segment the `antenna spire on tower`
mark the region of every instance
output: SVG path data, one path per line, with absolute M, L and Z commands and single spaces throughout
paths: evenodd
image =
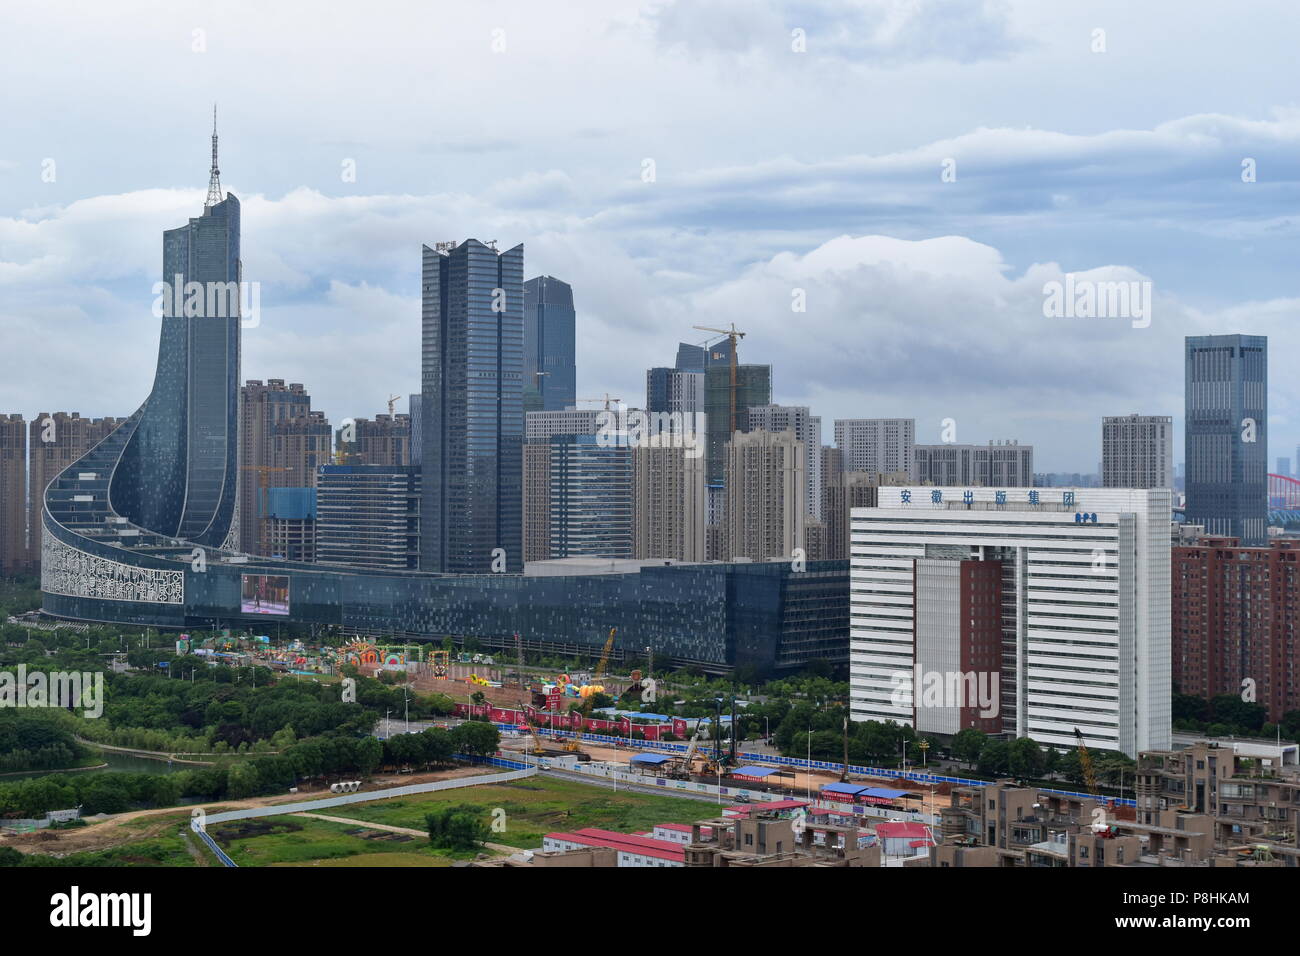
M 214 102 L 213 116 L 212 151 L 212 159 L 208 192 L 204 207 L 210 207 L 214 206 L 222 201 L 222 195 L 220 181 L 220 173 L 218 163 L 217 109 Z

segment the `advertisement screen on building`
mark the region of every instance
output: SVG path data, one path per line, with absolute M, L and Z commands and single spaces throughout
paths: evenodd
M 241 575 L 241 612 L 248 614 L 262 614 L 287 616 L 289 612 L 289 578 L 285 576 L 255 575 Z

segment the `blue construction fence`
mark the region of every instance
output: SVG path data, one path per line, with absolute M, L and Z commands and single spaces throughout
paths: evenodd
M 954 785 L 983 787 L 991 785 L 992 781 L 980 780 L 914 771 L 853 765 L 849 765 L 848 772 L 862 776 L 900 779 L 929 784 L 949 783 Z M 641 740 L 547 728 L 538 728 L 542 735 L 576 737 L 581 740 L 593 743 L 620 744 L 633 749 L 685 754 L 689 745 L 670 742 Z M 845 768 L 842 762 L 810 760 L 762 753 L 742 752 L 737 755 L 747 763 L 768 764 L 839 773 Z M 1039 786 L 1038 791 L 1084 799 L 1095 799 L 1089 793 Z M 1119 805 L 1136 806 L 1136 801 L 1131 799 L 1109 797 L 1103 799 Z M 496 727 L 517 730 L 518 724 L 498 723 Z
M 225 867 L 238 867 L 238 865 L 226 854 L 209 834 L 200 830 L 193 830 L 207 845 Z

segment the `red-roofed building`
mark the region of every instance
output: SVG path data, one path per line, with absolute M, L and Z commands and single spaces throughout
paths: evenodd
M 935 842 L 929 828 L 923 824 L 911 822 L 878 823 L 875 828 L 876 834 L 885 853 L 891 855 L 913 855 L 916 849 L 933 845 Z
M 556 832 L 547 834 L 543 839 L 543 851 L 559 851 L 592 846 L 608 847 L 616 851 L 618 867 L 684 867 L 684 850 L 682 844 L 660 839 L 593 828 L 583 828 L 572 832 Z M 690 836 L 688 832 L 685 842 L 689 842 Z

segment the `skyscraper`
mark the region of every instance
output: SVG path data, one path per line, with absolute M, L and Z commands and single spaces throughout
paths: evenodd
M 1107 416 L 1103 418 L 1102 449 L 1102 486 L 1110 488 L 1173 488 L 1172 418 L 1168 416 L 1146 416 L 1134 414 L 1125 416 Z
M 437 248 L 423 247 L 422 304 L 422 570 L 435 572 L 486 573 L 496 564 L 511 572 L 522 571 L 521 541 L 523 413 L 523 245 L 502 252 L 473 238 L 460 244 L 440 243 Z
M 1185 369 L 1186 521 L 1191 524 L 1204 525 L 1207 534 L 1236 537 L 1246 546 L 1262 544 L 1267 538 L 1267 337 L 1234 334 L 1186 337 L 1185 345 Z
M 26 569 L 29 559 L 26 528 L 27 476 L 26 466 L 27 450 L 27 424 L 20 414 L 0 415 L 0 576 L 17 574 Z M 33 495 L 34 500 L 39 500 L 40 495 Z
M 536 389 L 540 410 L 560 410 L 574 405 L 576 398 L 576 316 L 571 285 L 550 276 L 538 276 L 523 283 L 524 304 L 523 323 L 523 379 L 525 390 Z
M 150 531 L 204 545 L 236 548 L 237 520 L 241 284 L 240 239 L 240 203 L 232 193 L 221 199 L 214 116 L 209 194 L 201 215 L 164 234 L 162 290 L 159 300 L 163 313 L 157 371 L 152 392 L 136 415 L 137 421 L 112 478 L 112 500 L 120 515 Z M 183 299 L 183 310 L 173 307 Z

